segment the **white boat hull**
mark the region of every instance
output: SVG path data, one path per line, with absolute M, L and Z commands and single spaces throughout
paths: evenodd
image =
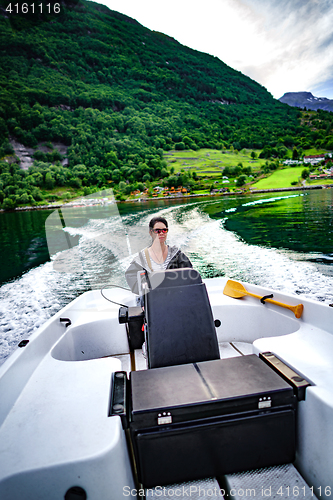
M 19 348 L 0 368 L 0 500 L 30 499 L 39 500 L 63 498 L 69 487 L 80 486 L 86 490 L 89 500 L 118 500 L 135 485 L 125 435 L 118 416 L 109 416 L 111 374 L 118 370 L 131 371 L 132 366 L 125 326 L 118 323 L 118 306 L 104 300 L 99 291 L 92 291 L 84 294 L 62 310 L 31 336 L 27 347 Z M 296 466 L 318 497 L 330 498 L 333 487 L 333 405 L 333 307 L 303 299 L 304 311 L 301 319 L 296 319 L 292 312 L 268 303 L 264 305 L 250 296 L 237 300 L 222 294 L 226 278 L 205 280 L 215 319 L 221 319 L 222 325 L 217 330 L 221 353 L 226 352 L 228 343 L 237 348 L 237 343 L 244 343 L 248 354 L 271 351 L 313 384 L 306 391 L 306 400 L 299 403 L 297 430 L 297 453 Z M 135 305 L 135 296 L 126 291 L 113 289 L 105 292 L 110 299 L 129 305 Z M 300 302 L 300 297 L 274 292 L 274 299 L 294 305 Z M 248 290 L 263 296 L 271 291 L 247 284 Z M 138 352 L 136 369 L 144 368 L 144 361 Z M 71 319 L 71 325 L 67 327 L 59 318 Z

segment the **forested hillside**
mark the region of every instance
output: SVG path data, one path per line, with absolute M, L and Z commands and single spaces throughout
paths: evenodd
M 85 187 L 117 186 L 119 182 L 140 183 L 168 176 L 162 153 L 171 149 L 228 148 L 252 148 L 278 151 L 311 143 L 312 128 L 300 119 L 300 111 L 278 102 L 259 84 L 229 67 L 215 57 L 189 49 L 166 35 L 148 30 L 134 20 L 93 2 L 80 1 L 76 6 L 63 12 L 61 17 L 32 25 L 23 22 L 11 23 L 2 8 L 0 18 L 0 63 L 1 69 L 0 92 L 0 156 L 1 160 L 0 203 L 11 198 L 13 205 L 44 199 L 42 191 L 56 186 Z M 4 161 L 13 151 L 10 144 L 12 139 L 35 149 L 35 165 L 27 171 L 19 168 L 19 164 Z M 332 138 L 332 120 L 325 134 L 316 137 L 317 144 L 324 148 Z M 67 145 L 68 163 L 65 167 L 61 162 L 64 158 L 51 145 L 56 142 Z M 38 148 L 42 145 L 48 145 L 48 153 Z

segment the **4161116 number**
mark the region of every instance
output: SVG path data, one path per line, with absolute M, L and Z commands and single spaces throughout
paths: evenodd
M 15 3 L 9 3 L 5 9 L 7 13 L 12 14 L 33 14 L 38 13 L 43 14 L 59 14 L 61 11 L 61 7 L 60 3 L 47 3 L 49 4 L 41 3 L 19 3 L 13 4 Z

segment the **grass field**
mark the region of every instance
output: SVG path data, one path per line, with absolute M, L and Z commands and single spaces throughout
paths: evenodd
M 291 187 L 293 182 L 298 182 L 301 178 L 302 171 L 304 170 L 304 165 L 299 167 L 292 167 L 279 170 L 275 171 L 268 177 L 260 180 L 256 183 L 251 185 L 255 189 L 274 189 L 278 188 Z
M 189 150 L 181 151 L 176 151 L 174 150 L 164 154 L 164 158 L 168 164 L 168 168 L 173 167 L 176 173 L 183 169 L 186 171 L 195 171 L 199 177 L 217 177 L 221 176 L 222 169 L 227 166 L 230 167 L 235 167 L 241 162 L 244 168 L 245 167 L 251 166 L 252 170 L 255 171 L 259 170 L 266 160 L 262 159 L 256 159 L 254 160 L 250 157 L 252 150 L 243 150 L 237 153 L 233 152 L 210 149 L 203 149 L 196 151 Z M 261 151 L 254 151 L 258 155 Z
M 308 186 L 315 185 L 328 185 L 333 184 L 333 180 L 329 179 L 318 179 L 314 180 L 310 180 L 312 181 L 307 180 L 306 185 L 310 185 Z
M 304 169 L 304 165 L 299 167 L 292 167 L 279 170 L 276 171 L 268 177 L 260 180 L 256 183 L 251 185 L 255 189 L 275 189 L 279 188 L 292 187 L 292 182 L 304 181 L 301 177 L 302 172 Z M 333 184 L 333 180 L 329 179 L 318 179 L 309 181 L 307 178 L 305 185 L 308 186 L 314 185 Z
M 164 153 L 164 158 L 167 162 L 169 171 L 172 166 L 175 173 L 182 171 L 180 170 L 195 172 L 203 182 L 205 190 L 209 189 L 208 183 L 214 183 L 214 188 L 227 188 L 232 191 L 237 188 L 235 184 L 235 178 L 229 176 L 229 181 L 227 185 L 222 179 L 222 172 L 225 167 L 236 167 L 240 162 L 244 168 L 250 166 L 253 174 L 260 171 L 266 163 L 267 159 L 252 159 L 251 155 L 252 149 L 244 149 L 238 152 L 209 149 L 202 149 L 197 151 L 188 150 L 180 151 L 174 150 Z M 291 187 L 305 181 L 300 177 L 305 167 L 302 165 L 297 167 L 281 168 L 272 172 L 266 177 L 250 185 L 254 189 L 275 189 Z M 333 184 L 333 180 L 318 180 L 311 181 L 307 180 L 305 185 Z M 308 154 L 319 154 L 321 151 L 314 149 L 308 149 L 303 153 Z M 254 150 L 258 158 L 261 150 Z M 247 183 L 251 180 L 248 176 Z
M 326 154 L 327 152 L 327 150 L 319 149 L 319 150 L 315 148 L 310 148 L 312 149 L 308 149 L 304 150 L 304 155 L 307 156 L 311 155 Z

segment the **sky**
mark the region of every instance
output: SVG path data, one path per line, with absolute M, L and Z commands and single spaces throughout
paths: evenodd
M 260 83 L 277 99 L 287 92 L 310 91 L 315 96 L 333 99 L 333 0 L 166 0 L 96 0 L 110 8 L 133 18 L 149 29 L 167 34 L 188 47 L 216 56 L 225 63 Z

